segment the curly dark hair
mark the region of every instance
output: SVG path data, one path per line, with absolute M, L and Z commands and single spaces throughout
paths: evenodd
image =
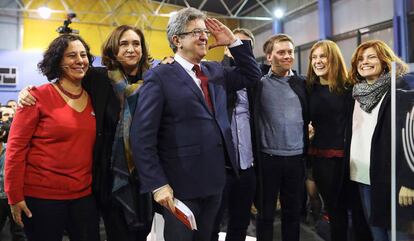
M 118 68 L 122 69 L 122 64 L 118 61 L 116 57 L 118 53 L 119 49 L 120 40 L 122 36 L 126 31 L 131 30 L 135 32 L 140 37 L 142 50 L 142 55 L 141 59 L 138 64 L 139 69 L 138 73 L 142 74 L 149 69 L 152 61 L 152 59 L 148 52 L 145 39 L 143 32 L 139 29 L 133 26 L 127 25 L 121 25 L 116 28 L 111 34 L 108 38 L 103 45 L 102 50 L 102 64 L 110 70 Z
M 78 40 L 82 43 L 86 50 L 90 66 L 94 60 L 94 56 L 91 55 L 89 46 L 80 36 L 71 34 L 62 34 L 51 42 L 47 49 L 43 54 L 43 58 L 37 65 L 40 72 L 47 77 L 48 81 L 51 81 L 55 79 L 59 79 L 63 72 L 60 64 L 63 57 L 64 53 L 70 42 Z

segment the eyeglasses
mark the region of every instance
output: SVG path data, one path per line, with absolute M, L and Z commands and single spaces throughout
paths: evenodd
M 196 28 L 191 31 L 187 32 L 183 32 L 176 35 L 185 35 L 192 34 L 192 36 L 197 38 L 201 36 L 204 33 L 208 38 L 211 34 L 211 32 L 206 29 L 202 29 Z

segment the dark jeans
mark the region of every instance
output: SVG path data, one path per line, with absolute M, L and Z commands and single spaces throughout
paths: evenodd
M 259 213 L 257 221 L 257 241 L 273 241 L 273 224 L 274 220 L 276 203 L 279 192 L 280 193 L 282 232 L 282 241 L 299 241 L 300 225 L 300 216 L 302 205 L 302 199 L 304 191 L 305 169 L 305 165 L 303 155 L 291 156 L 285 157 L 272 155 L 261 153 L 262 157 L 262 185 L 263 195 L 262 200 L 258 208 Z
M 232 171 L 227 171 L 226 181 L 226 185 L 223 193 L 221 205 L 215 221 L 214 229 L 212 235 L 211 241 L 217 241 L 221 221 L 226 210 L 228 210 L 228 217 L 226 241 L 244 241 L 246 237 L 246 231 L 250 221 L 250 213 L 253 200 L 255 196 L 256 184 L 256 180 L 254 168 L 252 167 L 245 170 L 239 170 L 240 178 L 237 178 Z
M 365 219 L 358 191 L 356 185 L 350 181 L 348 176 L 344 177 L 344 162 L 343 158 L 327 158 L 315 157 L 313 160 L 313 177 L 324 201 L 326 209 L 329 215 L 330 232 L 332 241 L 348 241 L 348 210 L 350 210 L 352 219 L 355 241 L 368 241 L 372 240 L 370 233 L 369 227 Z
M 167 209 L 163 209 L 163 216 L 165 221 L 164 232 L 164 237 L 166 241 L 210 241 L 214 223 L 221 201 L 221 193 L 216 195 L 208 196 L 208 197 L 192 199 L 188 200 L 180 200 L 190 208 L 193 213 L 195 217 L 198 230 L 193 231 L 188 228 L 172 214 Z
M 90 195 L 82 198 L 71 200 L 55 200 L 41 199 L 29 197 L 25 197 L 26 204 L 32 213 L 32 218 L 27 218 L 26 215 L 22 214 L 25 232 L 29 241 L 61 241 L 65 229 L 68 233 L 69 237 L 71 241 L 100 241 L 99 231 L 98 214 L 94 197 Z
M 102 217 L 104 221 L 106 234 L 107 234 L 107 241 L 146 241 L 146 239 L 151 230 L 150 223 L 148 226 L 138 230 L 130 230 L 125 220 L 122 208 L 118 205 L 114 204 L 109 204 L 102 208 L 101 211 Z
M 7 199 L 0 199 L 0 233 L 3 228 L 7 219 L 8 218 L 9 218 L 10 224 L 10 231 L 12 239 L 12 241 L 25 241 L 26 237 L 22 228 L 15 223 L 12 217 L 10 207 Z

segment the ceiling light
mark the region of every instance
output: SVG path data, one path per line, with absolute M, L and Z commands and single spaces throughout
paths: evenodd
M 176 14 L 177 12 L 178 11 L 173 11 L 168 14 L 170 17 Z
M 274 15 L 277 19 L 281 19 L 284 15 L 284 11 L 282 9 L 278 8 L 274 11 Z
M 51 9 L 47 7 L 41 7 L 37 9 L 39 15 L 44 19 L 48 19 L 51 15 Z

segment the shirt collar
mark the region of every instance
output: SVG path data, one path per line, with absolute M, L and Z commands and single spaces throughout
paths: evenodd
M 268 73 L 267 76 L 270 77 L 273 75 L 274 76 L 278 78 L 280 78 L 280 76 L 278 76 L 273 73 L 271 68 L 270 68 Z M 293 76 L 294 74 L 293 70 L 291 69 L 290 68 L 288 76 Z
M 195 64 L 191 63 L 185 59 L 177 53 L 176 53 L 174 57 L 174 60 L 178 62 L 184 69 L 190 72 L 190 71 L 194 71 L 192 70 L 194 65 Z M 198 65 L 201 67 L 201 66 L 199 63 Z

